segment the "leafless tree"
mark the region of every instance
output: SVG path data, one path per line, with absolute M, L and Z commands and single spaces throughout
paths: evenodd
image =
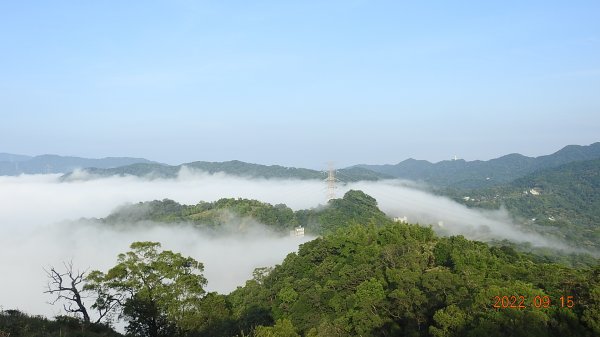
M 74 271 L 72 262 L 63 262 L 63 265 L 66 271 L 59 271 L 55 268 L 51 266 L 50 270 L 45 270 L 48 277 L 48 283 L 46 293 L 55 295 L 55 299 L 50 303 L 54 305 L 59 302 L 64 302 L 63 305 L 64 310 L 68 313 L 79 313 L 83 316 L 84 324 L 90 324 L 90 317 L 83 301 L 84 297 L 82 294 L 86 271 Z
M 63 262 L 64 271 L 60 271 L 53 267 L 48 270 L 44 269 L 48 277 L 47 290 L 44 292 L 55 296 L 51 304 L 62 302 L 64 310 L 68 313 L 79 314 L 83 317 L 84 324 L 87 325 L 91 322 L 90 314 L 83 300 L 90 297 L 95 302 L 90 308 L 96 311 L 98 317 L 93 323 L 99 323 L 104 319 L 109 320 L 117 307 L 122 304 L 123 296 L 113 293 L 103 285 L 101 281 L 103 274 L 96 271 L 90 273 L 86 270 L 82 271 L 74 269 L 72 262 Z M 90 275 L 92 280 L 89 280 Z

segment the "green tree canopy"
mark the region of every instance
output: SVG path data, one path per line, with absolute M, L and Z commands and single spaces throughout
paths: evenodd
M 196 329 L 202 322 L 198 319 L 202 314 L 201 301 L 205 294 L 204 288 L 207 282 L 203 275 L 203 264 L 190 257 L 186 257 L 168 250 L 160 251 L 161 243 L 153 242 L 135 242 L 130 246 L 131 251 L 119 255 L 117 265 L 112 268 L 105 274 L 98 271 L 93 272 L 88 287 L 92 289 L 110 289 L 121 294 L 128 294 L 122 304 L 122 314 L 129 323 L 127 331 L 135 336 L 170 336 L 176 331 L 184 331 Z M 98 302 L 101 306 L 104 299 L 100 298 Z

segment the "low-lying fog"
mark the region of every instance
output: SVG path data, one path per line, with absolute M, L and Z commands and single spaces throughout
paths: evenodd
M 183 169 L 177 179 L 147 179 L 135 177 L 116 177 L 60 182 L 59 175 L 24 175 L 17 177 L 0 177 L 0 266 L 1 270 L 0 305 L 5 309 L 17 308 L 32 314 L 56 314 L 60 312 L 60 306 L 53 307 L 46 303 L 51 298 L 43 293 L 47 281 L 43 267 L 58 266 L 64 261 L 72 260 L 76 267 L 105 270 L 114 265 L 118 253 L 127 251 L 129 244 L 134 241 L 160 241 L 165 248 L 191 256 L 204 263 L 209 290 L 228 293 L 249 279 L 254 268 L 280 263 L 287 254 L 298 249 L 299 244 L 311 239 L 310 235 L 302 239 L 272 235 L 258 224 L 249 234 L 211 237 L 184 224 L 177 226 L 148 223 L 107 228 L 92 221 L 79 219 L 105 217 L 118 206 L 128 203 L 168 198 L 184 204 L 194 204 L 200 201 L 213 201 L 223 197 L 239 197 L 256 199 L 274 204 L 284 203 L 296 210 L 314 207 L 325 202 L 326 183 L 319 181 L 249 179 L 218 174 L 210 175 Z M 504 211 L 483 212 L 471 210 L 446 198 L 431 195 L 406 182 L 384 181 L 380 182 L 364 182 L 340 186 L 337 192 L 340 197 L 347 189 L 360 189 L 377 198 L 381 208 L 391 216 L 407 216 L 409 221 L 425 224 L 443 222 L 442 230 L 450 234 L 459 234 L 478 239 L 492 238 L 531 242 L 535 245 L 556 247 L 561 245 L 537 234 L 525 233 L 516 227 Z

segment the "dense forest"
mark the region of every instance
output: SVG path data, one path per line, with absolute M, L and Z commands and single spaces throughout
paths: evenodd
M 90 271 L 84 274 L 77 292 L 97 300 L 84 311 L 106 313 L 107 319 L 119 317 L 127 323 L 126 334 L 130 336 L 482 336 L 598 336 L 600 332 L 600 266 L 574 268 L 538 260 L 504 245 L 490 245 L 460 237 L 438 237 L 431 228 L 393 222 L 378 209 L 375 199 L 359 191 L 350 191 L 341 199 L 334 199 L 325 207 L 295 212 L 283 205 L 274 206 L 253 200 L 228 199 L 188 206 L 167 200 L 131 205 L 103 219 L 103 225 L 112 225 L 125 220 L 206 223 L 219 227 L 225 219 L 218 218 L 226 211 L 262 222 L 278 231 L 283 231 L 302 223 L 322 235 L 287 256 L 281 265 L 256 269 L 252 278 L 230 294 L 207 293 L 202 262 L 165 249 L 155 242 L 136 242 L 131 245 L 131 250 L 117 256 L 115 266 L 105 271 Z M 85 321 L 58 317 L 54 321 L 28 316 L 16 311 L 6 310 L 0 316 L 0 332 L 12 336 L 58 336 L 100 336 L 114 336 L 104 326 Z
M 530 227 L 536 228 L 540 231 L 550 232 L 570 243 L 596 251 L 600 251 L 600 199 L 600 159 L 595 160 L 575 162 L 550 169 L 539 171 L 525 176 L 507 184 L 483 189 L 466 190 L 448 189 L 443 193 L 470 207 L 493 209 L 504 207 L 520 222 Z
M 391 224 L 380 227 L 355 225 L 303 245 L 297 254 L 290 254 L 283 263 L 265 276 L 260 275 L 228 296 L 234 321 L 239 329 L 247 326 L 245 312 L 263 312 L 263 324 L 276 324 L 271 328 L 265 329 L 278 336 L 277 329 L 286 329 L 305 336 L 563 336 L 591 336 L 599 334 L 600 308 L 600 268 L 576 270 L 557 265 L 536 263 L 509 248 L 491 248 L 482 243 L 467 240 L 462 237 L 438 238 L 430 229 L 412 225 Z M 570 295 L 578 302 L 571 309 L 560 302 Z M 503 296 L 515 296 L 518 303 L 502 303 Z
M 191 223 L 203 229 L 212 229 L 217 233 L 232 230 L 238 232 L 242 231 L 253 223 L 259 223 L 265 225 L 272 231 L 286 234 L 296 226 L 304 226 L 309 233 L 317 235 L 325 234 L 333 231 L 340 227 L 345 227 L 352 224 L 373 224 L 382 225 L 392 221 L 378 207 L 375 199 L 361 191 L 351 190 L 341 198 L 331 200 L 327 206 L 323 205 L 314 209 L 294 211 L 285 205 L 281 204 L 273 205 L 255 200 L 226 198 L 213 202 L 200 202 L 195 205 L 182 205 L 172 200 L 166 199 L 159 201 L 143 202 L 122 207 L 105 218 L 100 220 L 106 224 L 133 223 L 147 220 L 164 223 Z M 226 226 L 233 224 L 237 226 Z
M 0 310 L 0 337 L 17 337 L 21 336 L 42 337 L 65 337 L 69 336 L 74 337 L 116 337 L 123 336 L 107 326 L 102 324 L 92 324 L 84 326 L 79 318 L 68 316 L 58 316 L 51 320 L 41 316 L 31 316 L 20 311 L 19 310 Z

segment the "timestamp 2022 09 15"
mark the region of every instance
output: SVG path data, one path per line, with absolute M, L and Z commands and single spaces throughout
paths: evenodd
M 561 296 L 557 299 L 553 299 L 547 295 L 537 295 L 532 298 L 528 298 L 527 296 L 519 295 L 499 295 L 494 297 L 494 302 L 492 307 L 496 309 L 525 309 L 530 307 L 538 309 L 542 309 L 549 308 L 553 306 L 559 306 L 559 307 L 572 309 L 576 305 L 575 302 L 574 296 Z

